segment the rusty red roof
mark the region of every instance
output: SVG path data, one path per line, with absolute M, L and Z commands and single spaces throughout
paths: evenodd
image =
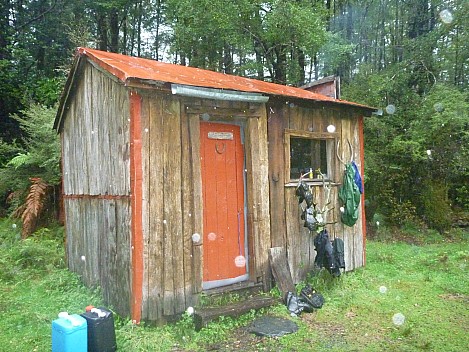
M 268 95 L 281 96 L 327 102 L 349 105 L 372 110 L 373 108 L 364 105 L 333 98 L 299 88 L 266 82 L 254 79 L 220 73 L 197 68 L 165 63 L 158 61 L 91 49 L 87 48 L 78 48 L 77 55 L 85 56 L 126 84 L 133 80 L 151 81 L 164 82 L 199 87 L 231 90 L 252 93 L 259 93 Z

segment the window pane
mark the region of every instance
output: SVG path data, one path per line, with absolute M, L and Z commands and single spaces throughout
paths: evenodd
M 302 138 L 300 137 L 290 137 L 290 179 L 298 179 L 300 175 L 310 171 L 311 168 L 314 173 L 314 178 L 317 178 L 317 170 L 319 169 L 323 174 L 327 175 L 327 144 L 326 140 Z

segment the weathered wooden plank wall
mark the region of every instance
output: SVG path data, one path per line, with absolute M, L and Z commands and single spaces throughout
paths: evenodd
M 300 218 L 301 212 L 295 192 L 295 185 L 285 185 L 285 147 L 289 144 L 279 143 L 285 139 L 285 129 L 303 132 L 326 132 L 327 125 L 333 124 L 336 128 L 335 135 L 340 143 L 340 151 L 342 159 L 349 161 L 350 157 L 347 140 L 352 143 L 354 155 L 352 159 L 361 167 L 360 150 L 360 139 L 358 123 L 359 112 L 341 107 L 335 107 L 320 105 L 313 107 L 302 107 L 292 103 L 277 102 L 268 108 L 269 114 L 268 134 L 269 138 L 269 176 L 271 204 L 271 212 L 272 244 L 279 246 L 286 246 L 289 264 L 294 282 L 297 283 L 305 278 L 308 272 L 312 270 L 316 253 L 314 249 L 313 241 L 315 234 L 311 234 L 303 225 L 304 221 Z M 331 239 L 338 237 L 343 239 L 345 243 L 345 250 L 346 270 L 351 270 L 363 265 L 363 228 L 361 211 L 359 219 L 354 227 L 345 226 L 340 221 L 338 192 L 343 176 L 344 167 L 336 157 L 336 145 L 330 144 L 327 150 L 328 160 L 332 163 L 331 167 L 334 184 L 331 190 L 331 203 L 329 207 L 335 208 L 329 212 L 327 221 L 336 223 L 327 227 Z M 324 207 L 325 193 L 322 185 L 312 185 L 312 191 L 319 208 Z
M 125 315 L 129 314 L 130 291 L 130 228 L 129 177 L 129 146 L 128 97 L 126 89 L 108 78 L 91 65 L 84 65 L 81 72 L 82 78 L 73 93 L 75 98 L 70 101 L 69 107 L 62 130 L 63 152 L 63 172 L 67 241 L 67 255 L 70 269 L 80 275 L 86 284 L 93 287 L 100 286 L 103 292 L 105 303 L 113 306 L 119 314 Z
M 248 231 L 251 238 L 250 267 L 251 281 L 261 281 L 270 288 L 270 273 L 268 265 L 268 248 L 270 248 L 270 233 L 267 132 L 267 119 L 265 108 L 251 108 L 245 103 L 224 102 L 193 99 L 181 99 L 165 93 L 142 92 L 142 153 L 144 182 L 143 191 L 144 242 L 146 247 L 144 251 L 144 273 L 142 319 L 159 320 L 183 311 L 187 306 L 195 304 L 202 289 L 203 247 L 203 229 L 202 184 L 200 160 L 200 118 L 203 113 L 209 113 L 215 121 L 231 123 L 238 118 L 242 118 L 245 128 L 245 144 L 248 193 Z M 200 235 L 200 241 L 194 242 L 191 236 L 196 233 Z M 248 118 L 249 111 L 255 111 L 256 118 Z

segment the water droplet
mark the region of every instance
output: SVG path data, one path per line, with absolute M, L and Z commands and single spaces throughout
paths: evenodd
M 451 12 L 447 9 L 443 10 L 439 13 L 439 16 L 442 22 L 448 24 L 452 22 L 453 20 L 453 16 Z
M 438 102 L 439 103 L 435 103 L 433 107 L 436 112 L 442 112 L 444 109 L 444 105 L 442 103 Z
M 385 111 L 386 109 L 387 114 L 394 114 L 396 110 L 396 107 L 392 104 L 388 104 L 390 105 L 386 106 Z
M 402 326 L 404 324 L 405 320 L 405 316 L 401 313 L 397 313 L 393 315 L 392 319 L 393 323 L 397 326 Z
M 215 233 L 211 232 L 210 232 L 207 237 L 208 237 L 208 240 L 212 241 L 216 240 L 217 235 Z
M 383 294 L 385 294 L 387 291 L 387 287 L 385 286 L 380 286 L 379 288 L 379 292 Z
M 200 234 L 196 233 L 195 232 L 192 236 L 192 240 L 194 243 L 198 243 L 199 242 L 201 237 L 200 238 Z
M 244 256 L 240 255 L 235 258 L 235 263 L 236 267 L 242 268 L 243 267 L 246 265 L 246 260 Z

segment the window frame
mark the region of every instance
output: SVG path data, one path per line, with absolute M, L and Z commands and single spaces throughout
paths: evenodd
M 285 151 L 285 182 L 287 186 L 298 184 L 299 178 L 290 178 L 291 165 L 290 144 L 291 137 L 296 138 L 301 138 L 315 140 L 326 140 L 327 175 L 329 176 L 326 180 L 336 183 L 336 168 L 335 147 L 340 134 L 336 132 L 332 133 L 326 132 L 312 132 L 299 130 L 285 129 L 284 139 Z M 304 181 L 313 184 L 322 184 L 322 180 L 318 178 L 309 179 L 305 177 Z

